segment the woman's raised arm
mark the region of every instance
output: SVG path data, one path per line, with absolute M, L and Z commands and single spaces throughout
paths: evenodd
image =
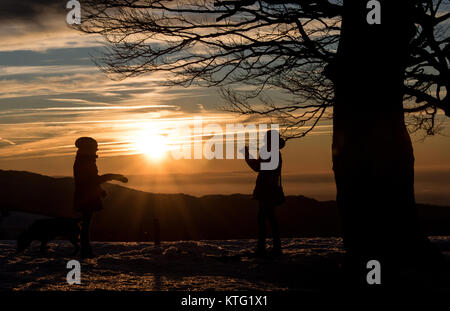
M 98 176 L 98 180 L 100 184 L 105 182 L 114 180 L 126 183 L 128 182 L 128 179 L 124 176 L 120 174 L 106 174 Z

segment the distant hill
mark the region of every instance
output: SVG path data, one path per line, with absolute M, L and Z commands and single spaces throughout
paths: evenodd
M 92 235 L 93 240 L 114 241 L 143 241 L 150 240 L 154 230 L 153 219 L 158 218 L 160 223 L 162 240 L 234 239 L 256 237 L 257 202 L 248 195 L 239 194 L 229 195 L 212 195 L 197 197 L 184 194 L 160 194 L 148 193 L 112 184 L 106 184 L 102 187 L 109 193 L 104 202 L 104 210 L 96 214 Z M 8 211 L 18 211 L 54 217 L 65 216 L 74 216 L 72 199 L 74 186 L 72 178 L 54 178 L 29 172 L 0 170 L 0 209 L 6 218 Z M 319 201 L 302 196 L 288 196 L 285 204 L 279 207 L 277 211 L 282 236 L 287 237 L 312 236 L 340 236 L 340 230 L 338 213 L 335 201 Z M 450 207 L 426 205 L 419 205 L 419 212 L 425 232 L 431 235 L 450 235 Z

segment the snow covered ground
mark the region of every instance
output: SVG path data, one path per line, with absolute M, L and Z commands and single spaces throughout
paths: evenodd
M 15 241 L 0 241 L 0 289 L 29 290 L 275 290 L 323 288 L 336 285 L 339 272 L 338 266 L 343 253 L 341 239 L 337 238 L 295 238 L 283 240 L 284 255 L 276 259 L 256 259 L 242 255 L 252 250 L 255 244 L 255 240 L 198 241 L 163 242 L 159 247 L 149 243 L 97 242 L 92 244 L 97 257 L 84 260 L 69 255 L 74 248 L 66 241 L 54 241 L 50 243 L 48 252 L 40 253 L 37 242 L 24 254 L 16 256 L 15 251 Z M 81 261 L 81 285 L 69 285 L 66 281 L 66 276 L 69 271 L 66 267 L 67 262 L 73 258 Z M 441 245 L 450 245 L 450 237 L 434 237 L 434 241 Z

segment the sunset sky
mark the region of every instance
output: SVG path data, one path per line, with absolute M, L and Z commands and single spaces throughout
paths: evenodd
M 166 154 L 158 154 L 153 159 L 144 138 L 150 136 L 165 139 L 161 144 L 172 144 L 167 139 L 168 130 L 180 125 L 190 125 L 195 117 L 201 116 L 204 121 L 222 125 L 239 122 L 238 116 L 219 109 L 225 103 L 215 88 L 169 88 L 158 86 L 158 82 L 167 76 L 149 75 L 114 82 L 102 73 L 92 60 L 101 53 L 102 38 L 84 35 L 69 28 L 66 23 L 65 0 L 22 1 L 2 0 L 0 4 L 0 35 L 2 43 L 0 47 L 0 170 L 25 170 L 53 176 L 71 176 L 75 151 L 74 140 L 81 136 L 92 136 L 100 142 L 98 166 L 101 173 L 114 172 L 130 176 L 130 187 L 153 192 L 180 192 L 198 195 L 214 193 L 251 193 L 256 176 L 242 160 L 175 160 Z M 331 120 L 324 120 L 309 136 L 296 140 L 290 140 L 283 152 L 283 181 L 287 194 L 301 194 L 320 199 L 334 199 L 335 190 L 331 170 Z M 440 135 L 421 140 L 423 134 L 413 135 L 416 161 L 416 193 L 419 202 L 450 204 L 450 119 L 439 118 L 445 128 Z

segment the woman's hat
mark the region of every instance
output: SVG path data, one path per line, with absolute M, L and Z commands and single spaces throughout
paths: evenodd
M 271 135 L 272 131 L 277 133 L 279 138 L 279 149 L 281 149 L 285 147 L 286 142 L 280 135 L 279 137 L 279 132 L 275 130 L 268 130 L 266 133 L 266 135 L 265 140 L 270 144 Z
M 81 137 L 76 140 L 75 145 L 78 149 L 83 150 L 93 150 L 97 151 L 98 149 L 98 144 L 96 140 L 90 137 Z

